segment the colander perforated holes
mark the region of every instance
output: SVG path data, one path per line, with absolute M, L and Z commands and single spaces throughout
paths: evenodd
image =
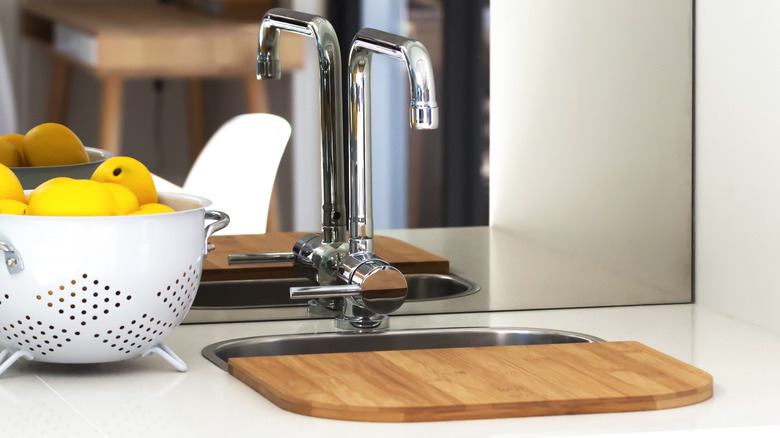
M 4 322 L 1 339 L 13 342 L 31 353 L 43 355 L 53 353 L 70 343 L 77 347 L 76 338 L 82 335 L 81 331 L 69 331 L 63 328 L 64 322 L 75 321 L 82 327 L 103 317 L 108 313 L 108 306 L 113 307 L 115 301 L 125 298 L 122 292 L 111 289 L 110 285 L 102 284 L 99 279 L 91 278 L 88 273 L 84 273 L 78 277 L 66 279 L 50 289 L 44 289 L 28 298 L 40 308 L 47 310 L 53 316 L 45 318 L 41 315 L 29 313 L 18 319 L 11 325 L 8 318 Z M 0 304 L 5 304 L 11 298 L 9 294 L 5 294 L 0 297 Z M 39 317 L 35 319 L 30 316 L 35 315 Z M 23 320 L 30 323 L 22 324 Z
M 28 352 L 44 356 L 55 351 L 52 338 L 56 339 L 58 335 L 50 335 L 51 332 L 43 330 L 36 330 L 35 326 L 29 324 L 43 325 L 43 321 L 37 321 L 26 325 L 22 325 L 22 319 L 17 319 L 16 323 L 12 323 L 2 327 L 4 338 L 14 343 Z M 24 320 L 33 320 L 26 315 Z M 61 348 L 62 344 L 57 344 L 56 347 Z
M 77 321 L 82 326 L 86 326 L 90 322 L 96 321 L 109 313 L 109 308 L 121 307 L 119 302 L 122 298 L 131 299 L 120 290 L 113 290 L 109 284 L 105 284 L 96 278 L 91 278 L 89 274 L 85 272 L 80 278 L 72 279 L 67 283 L 59 285 L 58 292 L 48 291 L 50 295 L 55 294 L 56 300 L 51 302 L 47 302 L 47 306 L 57 309 L 58 313 L 66 315 L 72 321 Z
M 129 354 L 134 351 L 137 351 L 145 347 L 148 348 L 159 342 L 159 337 L 151 336 L 146 336 L 142 337 L 137 331 L 150 324 L 154 317 L 149 317 L 148 313 L 144 313 L 142 316 L 131 320 L 115 330 L 108 330 L 102 334 L 96 334 L 95 337 L 101 338 L 101 343 L 104 344 L 117 351 L 125 354 Z M 158 335 L 162 336 L 164 332 L 160 331 Z
M 190 264 L 187 270 L 183 271 L 180 278 L 175 279 L 174 283 L 166 286 L 165 292 L 158 292 L 157 296 L 162 298 L 162 302 L 166 304 L 172 318 L 169 325 L 174 326 L 179 324 L 190 307 L 196 288 L 196 280 L 198 275 Z
M 66 278 L 55 279 L 56 283 L 39 285 L 37 290 L 33 289 L 23 297 L 13 291 L 0 290 L 0 305 L 4 311 L 19 319 L 11 319 L 7 317 L 0 321 L 0 341 L 30 352 L 39 359 L 57 361 L 93 347 L 110 352 L 113 358 L 135 356 L 160 343 L 167 334 L 180 323 L 190 306 L 197 289 L 198 275 L 192 265 L 184 264 L 181 268 L 168 273 L 169 277 L 147 289 L 143 282 L 138 283 L 115 279 L 101 278 L 100 273 L 83 272 Z M 32 305 L 34 309 L 9 312 L 5 309 L 16 308 L 19 298 Z

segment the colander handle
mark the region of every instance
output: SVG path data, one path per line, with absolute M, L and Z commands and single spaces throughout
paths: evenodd
M 205 230 L 204 251 L 204 256 L 206 256 L 208 252 L 214 249 L 214 245 L 208 243 L 208 238 L 216 232 L 223 229 L 228 226 L 230 219 L 226 213 L 214 210 L 205 210 L 205 218 L 217 221 L 206 226 Z
M 20 272 L 24 269 L 24 265 L 21 256 L 15 248 L 9 243 L 0 240 L 0 249 L 4 254 L 4 260 L 5 266 L 9 273 L 10 274 L 16 274 Z

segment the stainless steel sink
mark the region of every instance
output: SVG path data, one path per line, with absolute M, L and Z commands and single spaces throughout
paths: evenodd
M 573 332 L 528 328 L 442 328 L 392 331 L 372 333 L 350 333 L 346 332 L 252 337 L 225 341 L 209 345 L 201 351 L 203 356 L 224 370 L 228 371 L 228 359 L 233 357 L 275 356 L 305 354 L 356 352 L 468 347 L 552 344 L 594 342 L 603 342 L 603 339 L 588 335 Z
M 199 288 L 193 304 L 193 309 L 233 309 L 286 306 L 306 306 L 306 300 L 290 300 L 290 287 L 315 286 L 315 282 L 300 278 L 281 279 L 217 281 L 202 282 Z M 410 274 L 405 276 L 408 284 L 408 290 L 407 301 L 411 302 L 431 300 L 456 298 L 472 294 L 479 290 L 479 286 L 453 274 L 446 275 L 432 274 Z

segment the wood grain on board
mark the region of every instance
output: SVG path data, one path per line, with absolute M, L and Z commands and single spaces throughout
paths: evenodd
M 713 378 L 707 373 L 637 342 L 602 342 L 598 343 L 462 348 L 237 358 L 229 359 L 230 373 L 283 409 L 305 415 L 344 420 L 383 422 L 414 422 L 656 410 L 690 405 L 711 398 L 713 391 Z

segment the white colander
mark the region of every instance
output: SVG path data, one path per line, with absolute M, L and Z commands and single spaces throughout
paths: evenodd
M 185 319 L 199 285 L 203 259 L 207 252 L 207 238 L 214 232 L 225 227 L 230 220 L 225 213 L 204 210 L 211 202 L 202 198 L 180 194 L 160 193 L 160 201 L 174 208 L 177 212 L 164 214 L 97 217 L 55 217 L 0 215 L 0 251 L 4 253 L 5 266 L 0 267 L 0 342 L 5 348 L 0 354 L 0 375 L 20 357 L 43 362 L 70 363 L 91 363 L 117 361 L 157 353 L 180 371 L 186 371 L 186 365 L 160 341 Z M 206 218 L 217 220 L 204 228 Z

